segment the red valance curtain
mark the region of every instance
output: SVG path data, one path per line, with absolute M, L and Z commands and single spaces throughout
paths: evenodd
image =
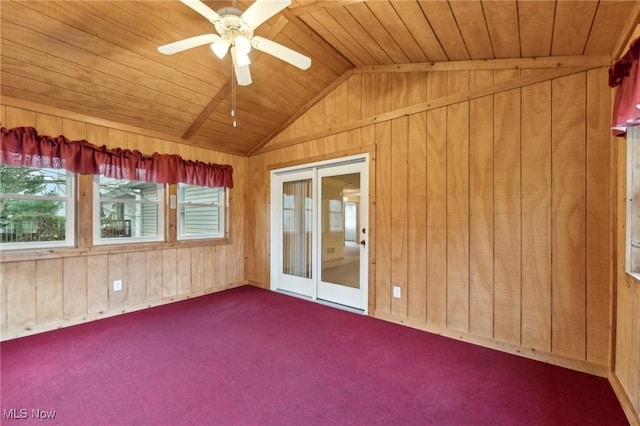
M 640 37 L 631 43 L 629 51 L 609 68 L 609 87 L 618 87 L 615 97 L 613 111 L 612 128 L 614 136 L 622 136 L 625 134 L 627 127 L 635 126 L 640 124 L 640 70 L 638 67 L 638 61 L 640 54 Z
M 71 141 L 63 136 L 53 137 L 39 135 L 33 127 L 20 127 L 9 129 L 3 127 L 1 131 L 0 150 L 0 164 L 46 168 L 62 168 L 76 173 L 92 175 L 97 174 L 113 178 L 172 184 L 180 182 L 200 186 L 233 188 L 232 166 L 185 160 L 176 155 L 167 155 L 155 153 L 151 155 L 144 155 L 137 151 L 122 149 L 109 149 L 105 146 L 98 146 L 90 143 L 85 140 Z

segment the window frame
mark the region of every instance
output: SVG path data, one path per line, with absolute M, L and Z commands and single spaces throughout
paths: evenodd
M 78 200 L 76 189 L 77 187 L 77 174 L 65 169 L 59 169 L 44 167 L 13 166 L 8 167 L 19 167 L 38 170 L 53 170 L 64 171 L 66 176 L 66 194 L 64 197 L 58 196 L 34 195 L 7 193 L 0 193 L 0 199 L 18 199 L 48 201 L 61 201 L 65 202 L 65 239 L 54 241 L 43 241 L 20 243 L 8 243 L 0 242 L 0 251 L 35 250 L 44 250 L 56 248 L 75 248 L 77 239 L 76 212 Z
M 228 213 L 229 199 L 229 190 L 225 187 L 210 187 L 222 192 L 221 202 L 217 205 L 208 203 L 186 202 L 181 202 L 180 192 L 181 186 L 185 186 L 207 188 L 211 188 L 202 186 L 183 183 L 176 184 L 177 200 L 175 208 L 177 219 L 176 234 L 175 236 L 177 241 L 210 240 L 222 240 L 228 238 L 228 229 L 229 217 Z M 181 211 L 182 206 L 207 207 L 216 207 L 219 209 L 220 233 L 216 234 L 199 234 L 191 235 L 182 233 L 183 223 Z
M 626 225 L 625 248 L 625 269 L 628 274 L 640 280 L 640 126 L 635 126 L 627 128 L 626 146 L 627 144 L 626 161 Z
M 97 246 L 121 244 L 125 245 L 132 244 L 141 243 L 162 242 L 166 241 L 165 218 L 167 207 L 166 195 L 167 191 L 166 185 L 153 182 L 148 182 L 123 179 L 123 181 L 132 182 L 141 182 L 156 185 L 157 191 L 157 201 L 151 201 L 146 200 L 138 201 L 129 201 L 125 199 L 111 198 L 104 198 L 100 197 L 100 179 L 105 176 L 99 175 L 93 175 L 93 217 L 92 223 L 93 235 L 93 244 Z M 102 202 L 112 203 L 135 204 L 141 205 L 148 204 L 158 206 L 158 221 L 157 225 L 158 229 L 158 235 L 151 237 L 117 237 L 105 238 L 101 236 L 101 229 L 102 221 L 100 215 Z

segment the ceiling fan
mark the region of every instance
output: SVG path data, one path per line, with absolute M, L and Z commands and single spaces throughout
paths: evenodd
M 179 0 L 188 6 L 211 22 L 214 26 L 218 34 L 211 33 L 197 36 L 178 41 L 158 47 L 158 52 L 169 55 L 177 53 L 191 48 L 209 44 L 214 54 L 222 60 L 230 50 L 237 83 L 244 86 L 251 84 L 252 80 L 249 68 L 250 60 L 248 55 L 252 47 L 263 52 L 274 56 L 303 70 L 309 69 L 311 62 L 310 58 L 271 40 L 258 36 L 254 36 L 254 30 L 264 22 L 291 4 L 291 0 L 256 0 L 244 13 L 234 7 L 227 7 L 214 11 L 199 0 Z

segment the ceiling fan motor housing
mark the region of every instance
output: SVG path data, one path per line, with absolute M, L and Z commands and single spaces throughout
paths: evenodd
M 219 35 L 230 42 L 232 46 L 235 45 L 235 39 L 239 36 L 245 37 L 249 41 L 253 36 L 253 29 L 242 20 L 241 16 L 243 12 L 233 7 L 228 7 L 221 9 L 217 12 L 221 18 L 213 23 Z

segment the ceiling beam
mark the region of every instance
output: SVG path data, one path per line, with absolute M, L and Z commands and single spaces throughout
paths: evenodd
M 230 78 L 217 93 L 189 127 L 182 136 L 182 139 L 186 140 L 190 139 L 193 135 L 217 108 L 223 101 L 226 96 L 230 93 L 232 82 Z
M 229 78 L 208 104 L 189 127 L 182 136 L 182 139 L 186 140 L 190 139 L 201 126 L 225 99 L 232 89 L 232 78 Z M 289 22 L 286 18 L 280 15 L 274 24 L 269 30 L 266 35 L 266 38 L 271 39 L 276 38 Z M 253 61 L 254 64 L 262 54 L 262 52 L 256 50 Z
M 353 68 L 351 68 L 340 76 L 327 87 L 304 105 L 293 115 L 275 129 L 268 135 L 256 146 L 247 153 L 247 156 L 250 156 L 257 152 L 290 125 L 337 87 L 352 75 Z M 324 42 L 304 21 L 300 19 L 298 14 L 293 13 L 293 10 L 305 8 L 310 6 L 303 6 L 290 10 L 286 8 L 283 12 L 283 16 L 285 16 L 291 24 L 296 26 L 302 31 L 306 33 L 313 39 L 319 39 L 318 43 Z M 329 7 L 342 6 L 348 3 L 356 3 L 364 1 L 362 0 L 355 0 L 351 1 L 331 1 L 326 3 L 332 5 Z M 335 54 L 344 60 L 348 66 L 355 67 L 350 61 L 334 48 Z M 315 7 L 318 3 L 311 5 Z
M 381 73 L 433 72 L 436 71 L 457 71 L 498 70 L 539 69 L 564 68 L 571 67 L 595 67 L 604 66 L 608 67 L 610 64 L 610 55 L 578 55 L 576 56 L 564 56 L 508 59 L 477 60 L 440 62 L 398 64 L 366 66 L 358 67 L 353 70 L 354 74 Z

